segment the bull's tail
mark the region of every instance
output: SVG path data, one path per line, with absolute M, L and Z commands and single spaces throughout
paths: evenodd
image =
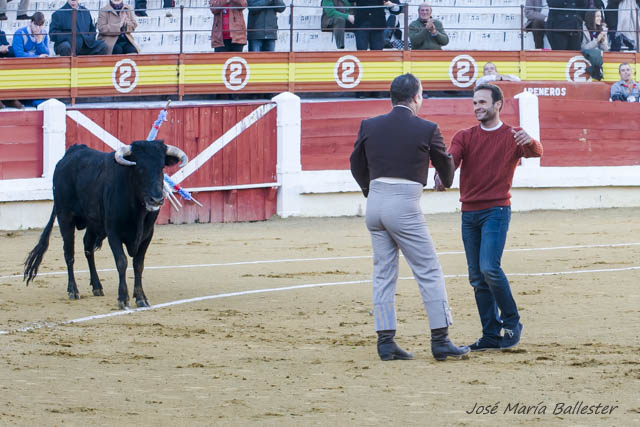
M 34 248 L 28 255 L 24 263 L 24 274 L 23 278 L 28 286 L 29 282 L 34 279 L 37 275 L 39 267 L 44 255 L 48 248 L 50 236 L 56 216 L 55 202 L 54 204 L 51 215 L 49 220 L 43 231 L 37 244 Z

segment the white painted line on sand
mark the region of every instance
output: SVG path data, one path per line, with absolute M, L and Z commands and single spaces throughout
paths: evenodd
M 194 264 L 171 265 L 159 266 L 145 266 L 145 270 L 187 269 L 196 268 L 222 267 L 244 265 L 267 264 L 301 262 L 332 261 L 341 260 L 368 259 L 372 258 L 371 254 L 361 256 L 350 256 L 328 257 L 306 258 L 278 259 L 265 260 L 243 261 L 220 263 Z M 599 244 L 585 245 L 563 246 L 532 248 L 517 248 L 505 249 L 504 252 L 527 252 L 578 249 L 607 248 L 618 247 L 640 246 L 640 242 L 631 242 L 627 243 Z M 64 271 L 44 272 L 38 273 L 37 277 L 47 276 L 66 275 L 68 271 Z M 438 256 L 451 255 L 459 255 L 464 254 L 464 251 L 447 251 L 437 253 Z M 18 278 L 23 278 L 21 274 L 0 276 L 0 280 Z M 115 267 L 114 268 L 98 269 L 97 272 L 111 272 L 116 271 Z M 75 274 L 88 273 L 90 270 L 74 270 Z M 132 267 L 128 267 L 128 271 L 132 271 Z
M 50 328 L 54 328 L 58 326 L 85 322 L 89 321 L 114 317 L 179 305 L 215 299 L 264 293 L 286 291 L 310 288 L 349 285 L 371 283 L 371 280 L 359 280 L 355 281 L 331 282 L 322 283 L 297 285 L 277 288 L 258 289 L 211 295 L 167 302 L 155 305 L 151 307 L 118 311 L 68 320 L 60 322 L 40 322 L 24 327 L 11 330 L 0 330 L 0 335 L 5 335 L 20 332 L 26 332 L 45 327 Z M 507 276 L 539 276 L 562 275 L 583 274 L 604 273 L 640 270 L 640 266 L 606 269 L 581 270 L 550 272 L 526 273 L 511 273 Z M 445 275 L 445 278 L 458 278 L 467 277 L 467 274 L 457 274 L 453 275 Z M 399 280 L 413 280 L 412 276 L 408 277 L 400 277 Z

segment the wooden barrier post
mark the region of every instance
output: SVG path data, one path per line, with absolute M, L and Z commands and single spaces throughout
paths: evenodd
M 299 97 L 289 92 L 283 92 L 272 99 L 277 105 L 277 117 L 276 121 L 277 131 L 277 165 L 276 170 L 279 186 L 277 197 L 277 214 L 283 218 L 299 215 L 300 211 L 300 178 L 302 170 L 301 163 L 301 105 Z
M 527 91 L 524 91 L 514 96 L 519 101 L 519 118 L 520 126 L 533 138 L 538 141 L 540 141 L 540 131 L 539 108 L 539 104 L 537 96 Z M 540 167 L 540 157 L 536 158 L 522 158 L 521 166 L 529 168 L 530 167 Z
M 63 157 L 65 151 L 66 135 L 66 105 L 55 99 L 50 99 L 38 105 L 37 109 L 44 112 L 43 123 L 43 178 L 50 181 L 53 177 L 53 174 L 56 163 Z

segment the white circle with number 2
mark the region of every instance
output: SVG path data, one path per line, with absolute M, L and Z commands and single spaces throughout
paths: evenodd
M 231 90 L 240 90 L 248 83 L 250 76 L 250 69 L 247 61 L 243 58 L 234 56 L 229 58 L 225 63 L 222 70 L 222 78 L 226 87 Z M 244 68 L 247 71 L 244 79 L 240 77 Z M 229 69 L 229 76 L 227 80 L 227 69 Z
M 334 72 L 334 78 L 337 84 L 341 87 L 347 89 L 356 87 L 360 83 L 363 73 L 361 64 L 358 58 L 352 55 L 345 55 L 338 59 L 335 65 Z
M 567 81 L 572 82 L 591 82 L 592 80 L 591 76 L 589 76 L 585 69 L 590 65 L 589 61 L 581 55 L 579 55 L 571 58 L 568 62 L 566 67 L 565 74 Z
M 118 92 L 125 93 L 131 92 L 137 85 L 139 75 L 136 63 L 130 59 L 123 59 L 116 63 L 112 71 L 112 81 L 113 85 Z
M 476 80 L 478 72 L 478 68 L 476 62 L 472 56 L 463 54 L 457 56 L 450 62 L 449 69 L 449 76 L 451 81 L 455 86 L 463 88 L 471 86 Z

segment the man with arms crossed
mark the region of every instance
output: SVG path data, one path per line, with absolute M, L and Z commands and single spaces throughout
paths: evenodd
M 412 359 L 413 355 L 401 349 L 394 341 L 396 326 L 395 296 L 398 274 L 398 248 L 402 251 L 417 281 L 430 324 L 432 353 L 436 360 L 445 360 L 449 357 L 460 358 L 469 354 L 469 347 L 457 347 L 448 339 L 448 327 L 452 322 L 443 273 L 420 206 L 420 198 L 427 181 L 428 168 L 430 159 L 447 187 L 451 185 L 455 170 L 452 158 L 447 152 L 441 132 L 436 124 L 418 117 L 418 112 L 422 104 L 422 84 L 413 74 L 405 74 L 395 78 L 391 84 L 390 91 L 393 108 L 389 113 L 362 121 L 354 149 L 350 159 L 352 173 L 367 198 L 366 224 L 371 234 L 374 260 L 373 275 L 373 298 L 375 329 L 378 335 L 377 352 L 383 361 L 398 359 Z
M 511 215 L 510 202 L 510 191 L 515 170 L 522 157 L 541 157 L 543 150 L 542 145 L 530 137 L 524 130 L 502 123 L 499 115 L 504 103 L 502 91 L 496 85 L 484 84 L 475 86 L 473 100 L 475 116 L 480 123 L 474 127 L 460 131 L 454 136 L 450 149 L 456 168 L 461 165 L 460 182 L 460 199 L 462 203 L 462 235 L 468 267 L 469 280 L 473 288 L 482 326 L 482 336 L 470 347 L 472 351 L 498 350 L 515 347 L 519 342 L 523 329 L 515 301 L 512 295 L 508 279 L 501 268 L 501 260 Z M 445 188 L 440 177 L 436 177 L 436 188 L 442 192 Z M 499 334 L 504 329 L 504 335 Z

